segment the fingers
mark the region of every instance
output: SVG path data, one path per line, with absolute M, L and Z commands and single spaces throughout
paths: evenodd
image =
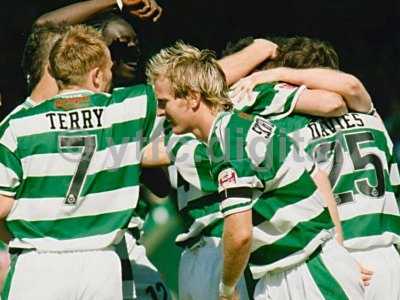
M 129 13 L 142 19 L 146 19 L 151 18 L 153 22 L 155 22 L 161 17 L 163 9 L 158 5 L 156 1 L 152 0 L 140 0 L 143 5 L 140 9 L 137 9 L 137 8 L 129 10 Z
M 163 9 L 159 6 L 157 6 L 156 14 L 153 18 L 153 22 L 157 22 L 160 17 L 161 17 Z
M 361 274 L 361 278 L 363 282 L 364 286 L 368 286 L 373 275 L 373 271 L 370 270 L 364 267 L 363 265 L 359 264 Z

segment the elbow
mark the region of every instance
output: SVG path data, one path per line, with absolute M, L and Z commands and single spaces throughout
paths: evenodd
M 33 25 L 35 27 L 42 26 L 48 21 L 44 18 L 43 17 L 42 15 L 41 17 L 40 17 L 37 19 L 35 21 Z
M 325 117 L 336 117 L 341 116 L 349 111 L 348 110 L 346 103 L 341 96 L 336 94 L 332 94 L 330 98 L 331 99 L 326 99 L 327 101 L 327 105 L 323 108 L 325 109 L 324 114 Z
M 345 86 L 345 90 L 347 95 L 353 97 L 355 97 L 360 96 L 363 90 L 363 86 L 359 79 L 356 77 L 352 75 L 348 74 L 346 74 Z
M 246 249 L 250 249 L 251 244 L 252 240 L 252 231 L 243 230 L 239 230 L 235 232 L 235 233 L 231 235 L 230 240 L 231 238 L 231 243 L 230 243 L 232 250 L 239 251 Z

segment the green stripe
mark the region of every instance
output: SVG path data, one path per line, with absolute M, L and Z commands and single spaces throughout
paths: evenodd
M 18 138 L 18 157 L 23 158 L 35 154 L 41 154 L 56 153 L 60 152 L 59 145 L 59 136 L 73 136 L 96 135 L 97 139 L 97 151 L 104 150 L 111 146 L 125 144 L 134 141 L 138 141 L 142 138 L 143 132 L 143 119 L 138 119 L 116 124 L 109 128 L 102 128 L 94 130 L 81 130 L 74 132 L 65 132 L 61 131 L 57 132 L 47 132 L 39 134 L 35 134 Z M 61 152 L 68 152 L 64 150 Z
M 131 165 L 129 166 L 123 167 L 106 171 L 102 171 L 86 177 L 82 191 L 79 195 L 84 196 L 90 194 L 115 190 L 120 188 L 136 186 L 139 184 L 140 169 L 140 165 Z M 63 197 L 65 196 L 73 176 L 50 176 L 48 177 L 30 177 L 26 178 L 21 186 L 21 191 L 16 198 L 44 198 Z
M 195 149 L 194 154 L 194 160 L 197 173 L 200 180 L 201 190 L 204 192 L 214 192 L 218 191 L 218 187 L 212 176 L 211 171 L 211 165 L 208 156 L 207 151 L 207 147 L 203 144 L 199 143 Z
M 19 255 L 11 255 L 10 265 L 9 270 L 6 277 L 1 294 L 1 299 L 4 300 L 8 300 L 11 287 L 16 267 L 17 261 L 19 257 Z
M 194 138 L 190 136 L 179 137 L 175 135 L 174 134 L 171 138 L 171 141 L 177 141 L 171 150 L 167 145 L 167 149 L 169 152 L 169 156 L 171 157 L 172 161 L 175 161 L 177 157 L 177 154 L 180 148 L 186 143 L 192 140 L 194 140 Z
M 290 232 L 280 239 L 272 244 L 263 246 L 258 249 L 251 254 L 250 261 L 252 264 L 259 265 L 267 265 L 285 258 L 296 252 L 303 250 L 311 240 L 315 238 L 321 231 L 331 229 L 333 226 L 328 210 L 326 208 L 321 214 L 314 218 L 307 221 L 298 223 Z
M 71 218 L 49 221 L 30 221 L 18 220 L 8 221 L 7 225 L 14 237 L 21 239 L 26 238 L 54 238 L 60 240 L 64 240 L 88 237 L 98 235 L 106 234 L 121 228 L 125 228 L 128 224 L 133 213 L 133 209 L 128 209 L 126 210 L 117 212 L 80 217 Z
M 17 158 L 13 152 L 12 152 L 2 144 L 0 144 L 0 160 L 1 164 L 2 164 L 13 171 L 19 178 L 22 178 L 22 167 L 20 162 Z
M 329 271 L 323 262 L 321 258 L 320 254 L 316 255 L 312 255 L 306 264 L 315 282 L 323 296 L 327 300 L 347 300 L 348 298 L 340 285 L 335 278 Z
M 286 206 L 294 204 L 300 201 L 310 197 L 315 193 L 316 193 L 317 189 L 309 174 L 305 170 L 301 177 L 297 180 L 281 188 L 262 194 L 257 200 L 254 206 L 253 205 L 253 210 L 256 212 L 253 217 L 253 223 L 256 225 L 266 220 L 270 220 L 274 215 L 277 211 L 277 210 Z
M 344 237 L 345 240 L 351 239 L 353 238 L 380 235 L 386 232 L 390 232 L 400 236 L 400 216 L 396 215 L 387 214 L 379 213 L 371 214 L 359 216 L 355 217 L 351 219 L 342 221 L 342 225 Z

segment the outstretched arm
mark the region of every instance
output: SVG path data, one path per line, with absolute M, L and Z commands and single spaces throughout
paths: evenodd
M 303 85 L 312 90 L 323 90 L 340 95 L 343 99 L 347 107 L 351 110 L 359 112 L 369 112 L 372 107 L 372 102 L 369 94 L 361 82 L 355 76 L 335 70 L 319 68 L 307 69 L 295 69 L 282 67 L 264 71 L 256 72 L 238 82 L 234 87 L 240 92 L 251 90 L 258 84 L 268 82 L 281 81 L 296 85 Z M 315 108 L 315 100 L 308 103 L 306 98 L 299 98 L 298 105 L 295 109 L 295 111 L 307 113 L 307 109 L 311 109 Z M 326 114 L 322 116 L 335 116 Z M 323 104 L 327 102 L 324 98 L 320 98 L 325 100 Z
M 83 1 L 66 6 L 47 13 L 41 16 L 35 21 L 35 25 L 40 25 L 47 22 L 61 23 L 62 22 L 72 25 L 78 24 L 86 21 L 94 17 L 99 14 L 118 8 L 117 1 L 115 0 L 90 0 L 88 1 Z M 122 0 L 123 5 L 129 13 L 143 19 L 152 18 L 154 22 L 160 17 L 162 10 L 155 0 Z
M 106 12 L 118 7 L 116 0 L 91 0 L 89 1 L 83 1 L 72 4 L 55 10 L 47 13 L 41 16 L 35 21 L 35 25 L 42 25 L 43 23 L 50 22 L 57 23 L 65 22 L 68 24 L 73 25 L 81 23 L 86 21 L 92 18 L 98 14 Z
M 267 40 L 263 39 L 255 39 L 253 43 L 241 50 L 231 55 L 225 57 L 217 61 L 224 72 L 226 77 L 227 82 L 228 86 L 234 83 L 251 72 L 254 68 L 264 61 L 268 59 L 273 59 L 276 55 L 277 45 Z

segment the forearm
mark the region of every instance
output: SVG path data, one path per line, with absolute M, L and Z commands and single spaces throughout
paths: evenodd
M 81 23 L 86 21 L 98 14 L 111 10 L 116 7 L 116 0 L 90 0 L 88 1 L 83 1 L 66 6 L 55 10 L 45 14 L 41 16 L 36 20 L 35 24 L 40 25 L 46 22 L 51 22 L 58 23 L 65 22 L 68 24 L 73 25 Z
M 227 286 L 235 286 L 239 280 L 248 262 L 250 252 L 252 232 L 251 217 L 251 211 L 245 211 L 247 212 L 242 212 L 231 215 L 225 218 L 223 238 L 223 252 L 224 256 L 222 278 L 222 282 Z
M 277 81 L 281 81 L 297 85 L 305 85 L 310 89 L 319 89 L 333 92 L 342 96 L 346 102 L 347 105 L 350 110 L 361 112 L 368 112 L 372 106 L 372 102 L 370 96 L 364 86 L 357 78 L 352 75 L 335 70 L 318 68 L 312 69 L 301 69 L 279 68 L 276 69 L 277 75 Z
M 161 137 L 156 139 L 152 142 L 147 145 L 142 151 L 141 160 L 141 166 L 147 168 L 152 168 L 166 166 L 170 165 L 171 161 L 167 152 L 166 148 L 164 144 L 164 139 L 165 138 Z
M 336 202 L 332 192 L 332 188 L 327 175 L 324 171 L 319 170 L 312 176 L 318 188 L 323 197 L 328 208 L 329 213 L 333 223 L 335 227 L 336 237 L 337 241 L 342 244 L 343 242 L 343 233 L 340 219 L 338 211 Z
M 238 52 L 218 60 L 218 63 L 224 72 L 226 76 L 227 83 L 230 85 L 234 83 L 249 73 L 262 62 L 274 56 L 276 49 L 272 43 L 266 40 L 260 39 L 255 39 L 254 42 L 245 48 Z

